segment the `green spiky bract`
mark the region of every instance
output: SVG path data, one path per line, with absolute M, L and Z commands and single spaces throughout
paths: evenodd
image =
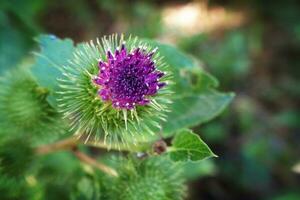
M 9 72 L 3 77 L 0 78 L 0 114 L 3 118 L 0 123 L 0 128 L 4 130 L 9 130 L 10 134 L 15 133 L 25 134 L 30 134 L 30 136 L 45 136 L 50 137 L 54 135 L 59 135 L 56 133 L 62 133 L 66 130 L 64 122 L 61 119 L 60 114 L 53 109 L 46 100 L 48 91 L 43 88 L 39 87 L 33 78 L 26 69 L 19 68 Z
M 31 197 L 33 192 L 30 189 L 26 183 L 25 180 L 15 179 L 5 176 L 0 176 L 0 194 L 1 200 L 27 200 L 32 199 Z
M 64 77 L 59 79 L 60 87 L 59 96 L 58 100 L 60 109 L 66 118 L 70 120 L 71 126 L 78 136 L 82 138 L 86 141 L 93 142 L 101 141 L 105 143 L 110 147 L 118 148 L 119 144 L 126 145 L 148 140 L 150 136 L 160 129 L 160 122 L 165 119 L 165 113 L 167 110 L 167 104 L 170 103 L 169 96 L 170 92 L 167 86 L 159 90 L 158 94 L 150 98 L 150 104 L 143 106 L 138 106 L 131 110 L 117 109 L 113 107 L 111 102 L 103 102 L 98 94 L 99 86 L 94 84 L 93 79 L 99 72 L 98 64 L 100 59 L 106 61 L 107 50 L 113 52 L 125 41 L 124 36 L 113 35 L 108 37 L 104 37 L 101 41 L 97 39 L 96 41 L 79 45 L 74 53 L 74 57 L 67 66 L 61 66 Z M 170 76 L 168 67 L 163 61 L 158 49 L 158 53 L 154 54 L 153 58 L 156 62 L 156 66 L 158 70 L 166 72 L 166 75 L 160 80 L 164 82 L 169 82 Z M 126 41 L 126 48 L 130 51 L 135 48 L 142 47 L 148 51 L 152 51 L 155 47 L 148 46 L 136 38 L 129 37 Z
M 34 153 L 32 147 L 31 147 L 29 142 L 22 137 L 13 138 L 13 139 L 9 137 L 3 137 L 3 135 L 0 139 L 0 172 L 1 176 L 14 177 L 18 177 L 23 176 L 25 172 L 28 168 L 29 167 L 33 157 Z
M 25 176 L 30 169 L 32 165 L 34 154 L 33 148 L 32 148 L 30 143 L 23 137 L 18 137 L 14 138 L 7 136 L 1 135 L 0 140 L 0 200 L 14 200 L 23 199 L 25 200 L 29 198 L 32 192 L 28 186 L 25 180 Z
M 119 200 L 182 200 L 185 196 L 186 188 L 184 184 L 184 181 L 181 175 L 181 171 L 179 165 L 171 161 L 167 157 L 161 156 L 156 156 L 143 160 L 139 160 L 133 159 L 125 160 L 121 161 L 119 165 L 118 172 L 120 175 L 115 182 L 112 182 L 108 194 L 110 195 L 110 199 Z

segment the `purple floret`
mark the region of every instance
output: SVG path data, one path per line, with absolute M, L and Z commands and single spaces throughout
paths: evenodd
M 107 62 L 99 61 L 99 74 L 94 80 L 95 84 L 101 86 L 98 92 L 103 101 L 111 101 L 113 106 L 120 109 L 133 109 L 137 105 L 147 105 L 150 101 L 147 97 L 157 94 L 158 90 L 166 85 L 165 81 L 160 83 L 159 79 L 164 76 L 164 73 L 156 69 L 155 62 L 152 60 L 155 50 L 150 52 L 140 48 L 133 49 L 131 53 L 127 51 L 126 47 L 122 43 L 121 50 L 116 50 L 113 55 L 109 50 L 107 53 Z

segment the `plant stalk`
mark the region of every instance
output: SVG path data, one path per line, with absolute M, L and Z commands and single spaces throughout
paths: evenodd
M 73 152 L 76 157 L 83 162 L 84 162 L 104 172 L 105 173 L 115 177 L 118 177 L 118 174 L 114 169 L 107 166 L 102 163 L 101 163 L 97 161 L 93 158 L 84 153 L 79 151 L 80 150 L 74 149 L 73 148 Z
M 40 146 L 36 148 L 36 153 L 40 155 L 48 154 L 53 152 L 65 150 L 70 150 L 78 145 L 79 141 L 74 137 L 70 137 L 70 138 L 65 139 L 54 143 Z

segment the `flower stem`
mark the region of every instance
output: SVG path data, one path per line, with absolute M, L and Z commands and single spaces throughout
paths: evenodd
M 101 141 L 93 142 L 94 141 L 89 141 L 83 144 L 94 147 L 98 148 L 102 148 L 110 150 L 124 151 L 133 152 L 143 152 L 148 150 L 151 149 L 151 143 L 132 144 L 126 144 L 128 145 L 122 144 L 114 144 L 108 145 Z
M 65 150 L 69 150 L 73 148 L 78 145 L 79 141 L 75 138 L 74 137 L 70 137 L 70 138 L 65 139 L 51 144 L 45 145 L 40 146 L 36 148 L 36 153 L 40 155 L 42 155 L 58 151 Z
M 36 148 L 36 153 L 41 155 L 50 153 L 63 150 L 69 150 L 81 144 L 98 148 L 101 148 L 109 150 L 109 149 L 121 151 L 134 151 L 132 152 L 138 151 L 138 148 L 131 149 L 127 146 L 123 145 L 111 145 L 109 146 L 103 142 L 99 141 L 95 142 L 83 142 L 82 140 L 78 139 L 75 137 L 71 137 L 55 142 L 55 143 L 43 145 Z
M 118 175 L 118 174 L 114 169 L 107 166 L 102 163 L 101 163 L 97 161 L 93 158 L 84 153 L 79 151 L 80 150 L 74 149 L 72 151 L 77 158 L 83 162 L 84 162 L 104 172 L 105 173 L 109 174 L 109 175 L 117 177 Z

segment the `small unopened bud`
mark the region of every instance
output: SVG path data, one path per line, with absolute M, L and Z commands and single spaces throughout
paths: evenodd
M 165 141 L 163 140 L 160 140 L 156 141 L 153 145 L 153 151 L 159 155 L 165 152 L 167 148 L 167 145 Z

